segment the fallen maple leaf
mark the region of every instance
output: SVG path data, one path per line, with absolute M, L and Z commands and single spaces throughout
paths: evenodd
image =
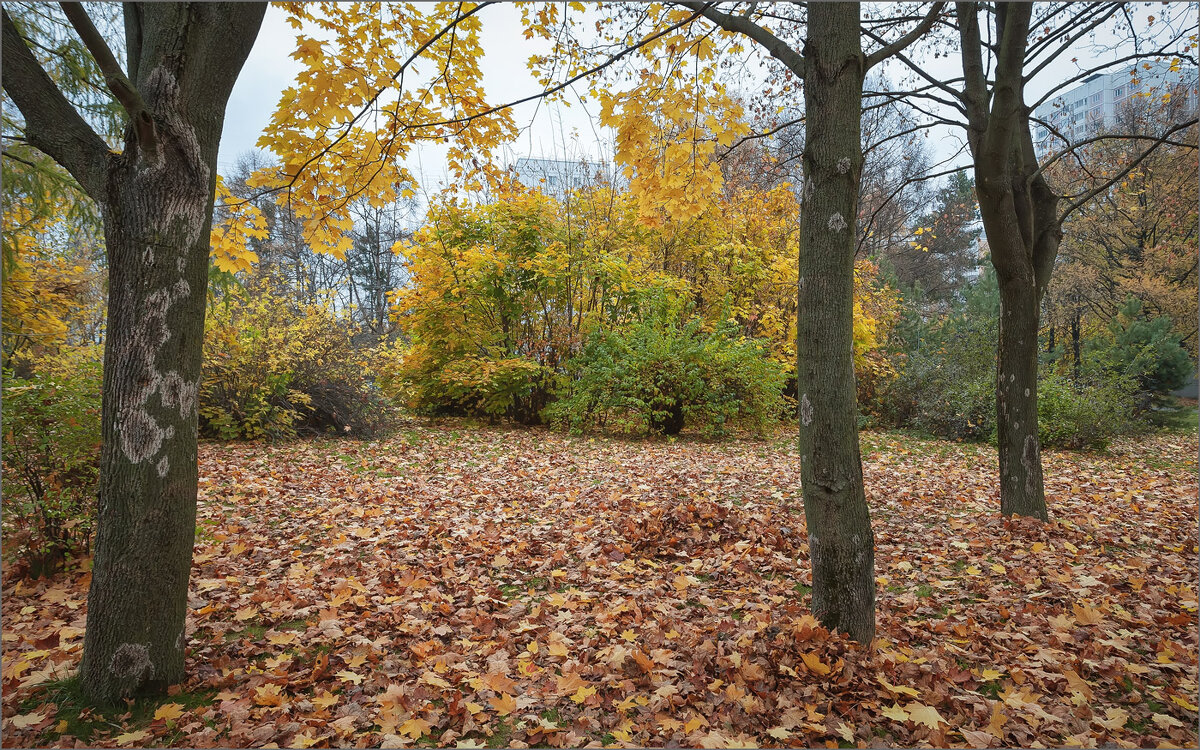
M 570 696 L 570 699 L 577 704 L 582 704 L 587 698 L 596 694 L 597 690 L 593 687 L 580 687 L 577 691 Z
M 135 743 L 139 743 L 151 736 L 149 730 L 137 730 L 137 731 L 120 734 L 114 738 L 115 742 L 119 745 L 130 745 Z
M 801 653 L 801 658 L 808 669 L 812 672 L 818 675 L 827 675 L 831 672 L 831 668 L 826 664 L 821 661 L 819 656 L 815 653 Z
M 905 707 L 909 714 L 910 719 L 917 724 L 923 725 L 935 730 L 937 729 L 939 723 L 948 723 L 938 712 L 934 707 L 915 702 L 909 704 Z
M 172 703 L 160 706 L 155 712 L 153 719 L 158 720 L 162 719 L 169 720 L 173 720 L 178 719 L 182 714 L 185 708 L 180 704 Z
M 397 728 L 397 733 L 403 735 L 407 736 L 414 740 L 418 739 L 428 731 L 432 727 L 431 723 L 419 718 L 413 717 L 410 718 Z
M 1129 713 L 1120 707 L 1106 709 L 1106 718 L 1103 720 L 1097 720 L 1096 723 L 1105 728 L 1111 730 L 1123 728 L 1129 718 Z
M 40 723 L 48 718 L 49 714 L 31 713 L 27 714 L 15 716 L 9 722 L 17 728 L 23 729 Z
M 959 730 L 969 745 L 973 748 L 989 748 L 995 740 L 994 736 L 987 732 L 963 729 Z
M 347 670 L 343 670 L 336 673 L 334 676 L 345 682 L 351 682 L 356 686 L 361 684 L 363 680 L 362 676 L 356 673 Z
M 882 715 L 893 720 L 902 722 L 907 721 L 910 717 L 909 713 L 902 707 L 897 704 L 893 704 L 893 705 L 882 710 Z
M 877 681 L 886 689 L 890 692 L 897 695 L 907 695 L 913 697 L 919 697 L 919 691 L 913 688 L 906 686 L 901 686 L 893 685 L 882 677 L 877 677 Z
M 517 709 L 517 704 L 515 698 L 506 693 L 499 696 L 490 698 L 489 701 L 490 705 L 497 711 L 498 715 L 503 716 L 510 714 Z
M 259 686 L 255 690 L 254 701 L 257 705 L 271 707 L 276 707 L 281 706 L 283 702 L 283 698 L 280 685 L 272 683 Z

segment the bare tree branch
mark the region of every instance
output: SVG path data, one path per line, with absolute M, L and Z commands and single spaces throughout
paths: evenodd
M 25 134 L 29 143 L 62 165 L 76 179 L 87 195 L 99 203 L 104 198 L 107 175 L 108 147 L 71 104 L 37 61 L 7 12 L 2 12 L 4 61 L 2 72 L 3 87 L 25 118 Z
M 794 74 L 802 80 L 805 76 L 805 62 L 803 56 L 795 50 L 786 42 L 744 16 L 736 16 L 716 10 L 712 3 L 684 1 L 677 3 L 701 15 L 725 30 L 742 34 L 759 44 L 773 57 L 779 60 Z
M 1111 178 L 1080 197 L 1069 205 L 1059 216 L 1058 220 L 1061 225 L 1068 215 L 1078 209 L 1094 197 L 1122 179 L 1161 146 L 1165 144 L 1174 133 L 1197 124 L 1197 117 L 1188 121 L 1180 123 L 1169 129 L 1153 143 L 1141 154 L 1122 170 Z
M 901 52 L 922 36 L 933 26 L 946 3 L 939 1 L 934 3 L 929 11 L 919 24 L 908 33 L 891 43 L 887 44 L 866 57 L 865 70 L 869 70 L 876 65 Z

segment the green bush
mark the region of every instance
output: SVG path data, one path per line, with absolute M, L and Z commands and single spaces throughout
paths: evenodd
M 386 424 L 390 409 L 370 379 L 369 354 L 354 348 L 350 323 L 323 304 L 292 306 L 268 295 L 232 293 L 210 309 L 206 322 L 205 355 L 199 401 L 200 427 L 202 434 L 223 439 L 288 439 L 300 432 L 371 436 Z
M 636 434 L 678 434 L 686 424 L 711 437 L 724 435 L 736 422 L 760 430 L 779 417 L 783 407 L 783 368 L 769 359 L 761 343 L 739 336 L 736 325 L 729 321 L 705 332 L 702 320 L 694 316 L 680 326 L 677 312 L 660 299 L 640 321 L 618 329 L 593 334 L 581 352 L 568 362 L 567 374 L 557 392 L 558 400 L 545 409 L 548 419 L 577 433 L 596 428 Z
M 1133 416 L 1134 410 L 1133 385 L 1130 379 L 1118 377 L 1098 378 L 1078 383 L 1064 376 L 1053 374 L 1040 378 L 1038 389 L 1038 409 L 1039 439 L 1042 446 L 1078 449 L 1104 449 L 1112 437 L 1128 432 L 1135 423 Z
M 27 378 L 5 377 L 3 389 L 3 508 L 5 552 L 14 556 L 35 576 L 54 571 L 67 556 L 87 551 L 95 519 L 95 506 L 98 489 L 101 424 L 102 370 L 98 347 L 92 355 L 36 373 Z
M 986 439 L 994 432 L 995 414 L 996 338 L 999 315 L 999 294 L 994 275 L 986 271 L 944 315 L 929 320 L 917 304 L 910 304 L 897 327 L 895 356 L 900 363 L 897 376 L 882 393 L 878 409 L 885 420 L 895 426 L 913 428 L 938 436 L 954 439 Z

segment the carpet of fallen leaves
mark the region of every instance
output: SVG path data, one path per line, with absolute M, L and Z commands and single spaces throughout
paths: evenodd
M 199 524 L 188 616 L 188 681 L 164 700 L 102 715 L 68 708 L 64 690 L 38 686 L 76 670 L 85 622 L 87 573 L 78 570 L 47 580 L 3 581 L 3 745 L 118 746 L 662 746 L 1197 746 L 1197 436 L 1167 435 L 1114 446 L 1107 455 L 1050 452 L 1044 456 L 1052 523 L 1000 519 L 993 450 L 889 434 L 863 434 L 864 462 L 876 540 L 878 639 L 870 650 L 822 630 L 808 614 L 810 576 L 799 487 L 799 459 L 791 441 L 639 442 L 454 424 L 413 424 L 387 441 L 322 440 L 281 446 L 202 444 Z

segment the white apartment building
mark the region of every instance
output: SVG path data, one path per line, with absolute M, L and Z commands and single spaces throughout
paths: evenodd
M 1088 137 L 1114 125 L 1122 106 L 1138 93 L 1167 93 L 1182 84 L 1194 111 L 1197 89 L 1196 73 L 1193 68 L 1170 71 L 1170 63 L 1164 61 L 1142 62 L 1107 73 L 1096 73 L 1085 79 L 1082 83 L 1037 107 L 1034 114 L 1036 118 L 1050 125 L 1061 135 L 1072 141 Z M 1044 126 L 1038 126 L 1035 141 L 1043 148 L 1065 145 Z
M 606 165 L 579 160 L 564 160 L 521 157 L 515 164 L 517 179 L 521 184 L 532 189 L 540 189 L 543 193 L 559 198 L 563 198 L 568 191 L 611 180 Z

